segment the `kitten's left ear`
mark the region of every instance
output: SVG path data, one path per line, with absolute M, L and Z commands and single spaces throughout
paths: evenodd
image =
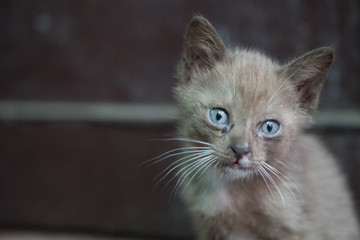
M 330 67 L 333 62 L 334 56 L 334 49 L 329 47 L 322 47 L 309 52 L 302 56 L 292 61 L 286 65 L 280 71 L 285 74 L 286 78 L 293 83 L 298 93 L 298 97 L 300 105 L 310 115 L 316 110 L 318 103 L 319 97 L 322 87 L 323 83 L 327 77 L 328 71 Z

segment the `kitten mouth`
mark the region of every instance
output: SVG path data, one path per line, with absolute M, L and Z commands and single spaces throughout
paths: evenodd
M 233 179 L 246 179 L 254 174 L 254 169 L 251 165 L 246 162 L 245 162 L 240 159 L 231 159 L 231 161 L 226 161 L 228 162 L 223 165 L 224 167 L 223 169 L 228 176 Z
M 249 171 L 253 168 L 246 166 L 245 166 L 238 160 L 235 161 L 230 163 L 229 162 L 228 167 L 229 167 L 233 169 Z

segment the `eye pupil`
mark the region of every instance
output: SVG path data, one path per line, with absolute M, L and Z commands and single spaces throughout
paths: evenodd
M 219 112 L 217 112 L 216 116 L 216 120 L 218 120 L 218 121 L 222 118 L 222 114 Z
M 271 122 L 267 122 L 267 131 L 270 132 L 271 132 L 273 128 L 273 124 Z

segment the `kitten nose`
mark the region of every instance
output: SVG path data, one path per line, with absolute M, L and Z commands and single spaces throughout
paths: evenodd
M 234 154 L 237 159 L 240 159 L 245 155 L 250 153 L 250 149 L 247 144 L 234 144 L 230 146 L 230 147 Z

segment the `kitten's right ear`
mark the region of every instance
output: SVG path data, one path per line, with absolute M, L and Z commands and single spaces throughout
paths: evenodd
M 178 75 L 179 80 L 183 81 L 188 82 L 192 81 L 196 76 L 198 72 L 207 68 L 214 67 L 215 63 L 224 59 L 226 52 L 226 47 L 214 28 L 208 20 L 201 16 L 195 16 L 191 21 L 188 26 L 185 35 L 183 46 L 183 50 L 181 63 L 179 64 Z

